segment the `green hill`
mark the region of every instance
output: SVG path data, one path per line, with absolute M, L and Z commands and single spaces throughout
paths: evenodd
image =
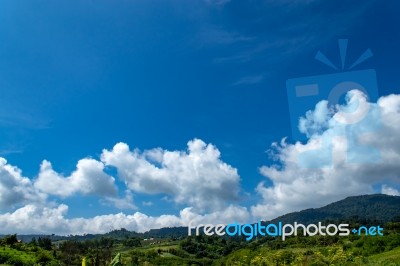
M 312 209 L 308 209 L 283 215 L 272 220 L 271 222 L 276 222 L 281 221 L 284 223 L 292 223 L 296 222 L 305 224 L 316 223 L 320 221 L 342 221 L 368 223 L 376 223 L 383 224 L 390 222 L 400 221 L 400 196 L 392 196 L 380 194 L 375 194 L 373 195 L 366 195 L 349 197 L 345 199 L 320 208 Z

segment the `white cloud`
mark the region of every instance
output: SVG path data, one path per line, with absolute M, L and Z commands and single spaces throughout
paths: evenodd
M 69 176 L 65 177 L 53 170 L 51 163 L 45 160 L 41 163 L 40 171 L 37 179 L 34 184 L 36 188 L 45 193 L 62 197 L 67 197 L 79 192 L 83 194 L 95 194 L 103 196 L 114 197 L 117 191 L 116 187 L 114 183 L 115 179 L 104 172 L 104 164 L 93 159 L 85 158 L 78 161 L 75 171 Z
M 224 210 L 212 212 L 202 215 L 194 211 L 194 209 L 189 207 L 184 209 L 180 211 L 180 216 L 184 225 L 186 226 L 192 223 L 192 225 L 209 223 L 214 224 L 220 224 L 218 223 L 226 224 L 234 222 L 243 223 L 249 222 L 251 218 L 250 214 L 246 207 L 239 206 L 235 205 L 229 205 Z
M 4 233 L 17 233 L 21 234 L 26 233 L 51 233 L 64 232 L 67 227 L 64 218 L 64 214 L 66 214 L 68 207 L 65 205 L 60 205 L 56 208 L 52 208 L 34 205 L 35 204 L 28 204 L 21 208 L 20 208 L 13 212 L 9 212 L 4 214 L 0 214 L 0 226 Z
M 7 163 L 5 159 L 0 157 L 0 208 L 12 208 L 29 202 L 38 203 L 44 202 L 46 199 L 46 195 L 37 191 L 33 186 L 30 179 L 22 176 L 22 173 L 20 169 Z
M 154 194 L 167 194 L 177 203 L 192 206 L 198 210 L 217 210 L 227 205 L 227 202 L 238 199 L 240 177 L 239 176 L 236 169 L 220 160 L 220 151 L 213 145 L 204 143 L 203 140 L 195 139 L 188 142 L 188 151 L 173 151 L 163 150 L 159 148 L 146 151 L 142 153 L 137 150 L 130 151 L 128 145 L 123 143 L 116 144 L 112 150 L 103 150 L 101 160 L 107 165 L 114 166 L 117 168 L 119 177 L 123 179 L 129 188 L 135 192 Z
M 394 196 L 400 196 L 400 191 L 396 189 L 385 184 L 384 184 L 381 189 L 381 193 L 384 194 Z
M 310 137 L 315 134 L 319 134 L 328 128 L 328 124 L 332 114 L 332 110 L 329 109 L 328 105 L 328 101 L 324 100 L 317 103 L 314 111 L 307 111 L 306 117 L 301 117 L 299 121 L 299 131 L 303 133 L 308 137 Z
M 229 223 L 235 221 L 240 222 L 244 222 L 248 219 L 249 215 L 245 207 L 229 206 L 223 211 L 219 212 L 215 212 L 205 215 L 201 215 L 188 208 L 181 210 L 179 216 L 173 215 L 149 216 L 139 212 L 130 215 L 122 213 L 103 215 L 96 216 L 92 218 L 75 218 L 69 219 L 65 217 L 68 211 L 68 206 L 62 204 L 54 208 L 44 207 L 40 207 L 33 205 L 27 205 L 11 213 L 0 214 L 0 225 L 3 233 L 10 233 L 29 234 L 33 233 L 50 234 L 54 233 L 63 235 L 74 234 L 97 233 L 104 233 L 116 229 L 124 228 L 139 232 L 144 232 L 153 229 L 165 227 L 180 226 L 187 226 L 191 221 L 193 224 L 206 223 Z
M 265 176 L 272 182 L 272 186 L 267 187 L 264 183 L 260 183 L 256 190 L 262 197 L 264 201 L 252 207 L 252 214 L 256 217 L 268 219 L 290 212 L 312 207 L 319 207 L 352 195 L 375 193 L 374 187 L 387 181 L 393 183 L 400 183 L 400 140 L 399 136 L 400 128 L 400 95 L 390 95 L 379 99 L 377 103 L 368 103 L 364 95 L 359 91 L 350 91 L 347 96 L 347 104 L 343 106 L 337 106 L 335 112 L 331 113 L 328 109 L 324 101 L 319 103 L 314 111 L 306 114 L 302 121 L 303 132 L 309 133 L 310 139 L 305 143 L 288 144 L 284 139 L 280 144 L 273 144 L 274 158 L 280 162 L 278 166 L 264 166 L 260 168 L 260 173 Z M 390 194 L 395 194 L 399 191 L 384 186 L 381 191 Z

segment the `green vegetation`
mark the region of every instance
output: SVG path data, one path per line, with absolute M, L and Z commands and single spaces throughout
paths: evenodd
M 391 223 L 387 228 L 392 228 L 387 230 L 386 235 L 377 237 L 351 235 L 348 237 L 331 237 L 323 236 L 307 237 L 301 236 L 288 238 L 286 241 L 282 241 L 278 238 L 262 238 L 247 244 L 246 247 L 239 249 L 224 257 L 215 261 L 212 265 L 304 265 L 316 266 L 323 265 L 400 265 L 400 237 L 398 229 L 400 225 Z
M 312 266 L 335 265 L 381 265 L 400 266 L 400 223 L 389 223 L 384 226 L 385 230 L 384 236 L 365 236 L 351 235 L 347 237 L 331 236 L 319 236 L 307 237 L 300 235 L 296 237 L 290 237 L 283 241 L 279 238 L 267 237 L 262 237 L 249 242 L 239 238 L 208 236 L 203 235 L 186 237 L 181 239 L 171 238 L 150 238 L 145 240 L 134 237 L 120 236 L 120 238 L 101 237 L 97 239 L 79 241 L 72 239 L 53 242 L 47 237 L 42 237 L 38 240 L 34 239 L 28 243 L 19 242 L 16 235 L 7 236 L 0 241 L 0 264 L 7 265 L 63 265 L 67 266 L 80 265 L 85 256 L 87 266 L 109 266 L 112 260 L 115 265 L 207 265 L 221 266 L 236 265 L 272 266 L 281 265 L 307 265 Z
M 399 266 L 400 264 L 400 248 L 397 248 L 388 252 L 384 252 L 380 254 L 374 255 L 370 257 L 369 258 L 370 264 L 373 265 L 380 265 L 395 266 Z
M 20 243 L 17 239 L 17 235 L 9 235 L 0 240 L 0 263 L 7 265 L 15 265 L 19 266 L 30 265 L 45 265 L 52 266 L 59 265 L 57 261 L 52 254 L 50 250 L 43 249 L 42 247 L 38 246 L 37 242 L 32 241 L 31 243 L 27 244 Z M 50 249 L 52 248 L 50 242 Z

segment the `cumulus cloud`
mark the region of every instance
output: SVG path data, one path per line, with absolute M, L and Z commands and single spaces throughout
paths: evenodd
M 22 173 L 20 169 L 7 163 L 5 159 L 0 157 L 0 208 L 12 208 L 29 202 L 40 203 L 44 202 L 46 198 L 46 195 L 37 191 L 34 187 L 30 179 L 22 176 Z
M 381 193 L 384 194 L 394 196 L 400 196 L 400 191 L 396 189 L 385 184 L 383 185 L 382 186 Z
M 324 100 L 317 103 L 314 111 L 307 111 L 306 116 L 299 119 L 299 131 L 303 133 L 308 137 L 311 137 L 312 135 L 320 133 L 327 129 L 329 121 L 331 118 L 332 110 L 328 106 L 328 101 Z
M 185 151 L 169 151 L 158 148 L 141 152 L 137 150 L 131 151 L 127 144 L 121 143 L 116 144 L 112 150 L 104 150 L 101 156 L 101 160 L 107 165 L 113 166 L 117 168 L 119 177 L 123 179 L 132 191 L 151 194 L 166 194 L 170 196 L 174 202 L 191 206 L 198 210 L 217 210 L 227 205 L 227 202 L 238 199 L 240 178 L 235 168 L 221 161 L 219 150 L 211 144 L 207 144 L 198 138 L 188 142 L 188 149 Z
M 192 222 L 193 224 L 221 222 L 222 223 L 228 223 L 233 221 L 244 222 L 248 219 L 249 214 L 245 207 L 229 206 L 223 211 L 215 212 L 205 215 L 201 215 L 195 212 L 189 207 L 181 210 L 179 216 L 173 215 L 149 216 L 139 212 L 132 214 L 119 213 L 115 214 L 101 215 L 90 218 L 75 218 L 69 219 L 65 217 L 68 211 L 68 206 L 63 204 L 53 208 L 45 207 L 39 207 L 33 204 L 29 204 L 13 212 L 9 212 L 4 214 L 0 214 L 0 225 L 3 233 L 13 233 L 17 232 L 21 234 L 39 233 L 44 234 L 50 234 L 55 233 L 64 235 L 73 234 L 100 233 L 104 233 L 116 229 L 125 228 L 132 231 L 143 232 L 153 229 L 165 227 L 180 226 L 185 226 Z
M 374 187 L 385 182 L 400 183 L 400 139 L 398 135 L 400 131 L 400 95 L 391 95 L 382 97 L 375 103 L 368 103 L 364 94 L 359 91 L 351 91 L 346 95 L 347 103 L 341 106 L 336 106 L 332 113 L 328 108 L 325 101 L 318 103 L 315 110 L 308 113 L 300 121 L 303 132 L 308 133 L 309 138 L 306 143 L 288 144 L 285 139 L 280 143 L 273 144 L 272 148 L 273 158 L 279 162 L 277 165 L 260 167 L 260 173 L 272 181 L 272 186 L 267 186 L 263 183 L 258 184 L 256 191 L 264 198 L 261 203 L 252 207 L 252 215 L 267 219 L 289 212 L 306 208 L 322 206 L 351 195 L 375 193 Z M 397 194 L 396 190 L 383 185 L 382 192 L 389 194 Z
M 104 165 L 103 163 L 90 158 L 85 158 L 78 161 L 75 171 L 69 176 L 65 177 L 53 170 L 51 163 L 45 160 L 41 163 L 40 171 L 37 179 L 34 184 L 36 188 L 45 193 L 62 197 L 67 197 L 79 192 L 83 194 L 95 194 L 103 196 L 113 197 L 116 196 L 117 189 L 114 183 L 115 179 L 104 172 Z

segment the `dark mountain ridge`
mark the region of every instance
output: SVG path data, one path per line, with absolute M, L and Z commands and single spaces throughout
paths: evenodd
M 400 221 L 400 196 L 392 196 L 380 194 L 352 196 L 336 202 L 332 203 L 320 208 L 302 210 L 302 211 L 285 214 L 272 220 L 273 223 L 280 221 L 284 223 L 292 223 L 296 222 L 306 224 L 328 221 L 338 222 L 339 221 L 367 223 L 377 223 L 384 224 L 388 222 L 396 222 Z

